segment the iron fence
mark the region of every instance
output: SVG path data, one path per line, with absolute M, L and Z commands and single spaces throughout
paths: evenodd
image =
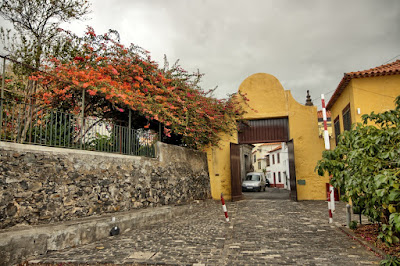
M 132 129 L 131 111 L 129 111 L 128 123 L 118 125 L 115 121 L 93 117 L 89 117 L 84 113 L 85 101 L 85 92 L 83 88 L 81 103 L 81 111 L 78 115 L 52 109 L 43 105 L 31 104 L 40 102 L 33 97 L 36 91 L 46 89 L 31 78 L 32 73 L 48 74 L 44 72 L 5 56 L 0 55 L 2 59 L 0 102 L 0 140 L 10 142 L 32 144 L 47 146 L 80 149 L 141 156 L 155 157 L 155 142 L 161 139 L 161 129 L 157 132 L 150 129 Z
M 152 130 L 142 129 L 133 129 L 129 127 L 118 125 L 105 119 L 101 119 L 94 117 L 86 117 L 44 108 L 43 106 L 29 104 L 12 100 L 0 99 L 0 140 L 10 142 L 41 145 L 46 146 L 78 149 L 140 156 L 155 157 L 155 143 L 158 139 L 158 133 Z

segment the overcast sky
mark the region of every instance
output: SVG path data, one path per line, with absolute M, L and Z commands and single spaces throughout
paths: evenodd
M 184 69 L 193 71 L 199 69 L 205 75 L 201 86 L 206 90 L 219 86 L 214 95 L 219 98 L 224 98 L 228 94 L 234 93 L 245 78 L 253 74 L 262 72 L 271 74 L 278 78 L 286 90 L 291 90 L 296 100 L 304 104 L 307 90 L 310 90 L 315 105 L 320 105 L 320 94 L 325 93 L 327 99 L 331 96 L 345 72 L 364 70 L 383 64 L 393 58 L 400 59 L 400 1 L 338 0 L 321 1 L 317 0 L 298 1 L 292 0 L 161 0 L 91 0 L 92 10 L 88 20 L 62 26 L 80 35 L 84 32 L 86 25 L 92 25 L 97 33 L 103 33 L 111 28 L 120 31 L 122 44 L 134 43 L 150 51 L 153 59 L 162 64 L 165 53 L 171 63 L 178 59 Z

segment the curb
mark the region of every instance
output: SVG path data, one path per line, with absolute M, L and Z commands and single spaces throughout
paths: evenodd
M 355 235 L 353 231 L 345 227 L 336 226 L 338 229 L 349 237 L 358 242 L 368 250 L 374 253 L 375 253 L 375 255 L 383 259 L 387 256 L 387 254 L 378 248 L 366 241 L 362 239 Z

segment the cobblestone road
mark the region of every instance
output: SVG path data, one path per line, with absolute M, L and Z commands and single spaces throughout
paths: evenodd
M 231 222 L 226 224 L 220 202 L 211 202 L 205 206 L 201 204 L 194 207 L 191 214 L 168 222 L 131 231 L 122 235 L 112 237 L 87 245 L 56 252 L 50 252 L 45 256 L 30 261 L 33 263 L 81 263 L 146 264 L 233 265 L 286 265 L 290 264 L 305 265 L 366 265 L 377 264 L 381 259 L 341 232 L 337 228 L 327 223 L 327 207 L 325 202 L 293 202 L 287 199 L 282 199 L 282 194 L 276 195 L 279 199 L 269 196 L 263 198 L 263 195 L 273 195 L 271 189 L 264 194 L 256 194 L 245 193 L 248 199 L 234 203 L 228 202 L 227 207 Z M 337 208 L 335 217 L 337 221 L 344 223 L 344 204 L 340 204 Z

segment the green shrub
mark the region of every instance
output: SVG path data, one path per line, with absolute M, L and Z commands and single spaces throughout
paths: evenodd
M 380 262 L 380 265 L 385 266 L 396 266 L 400 265 L 400 260 L 397 256 L 393 256 L 387 255 L 385 259 Z
M 357 229 L 357 221 L 351 221 L 350 225 L 350 229 L 354 230 Z
M 351 200 L 354 206 L 359 206 L 362 214 L 368 216 L 371 221 L 382 223 L 380 238 L 389 245 L 399 241 L 400 228 L 400 114 L 400 97 L 396 98 L 396 108 L 382 113 L 365 115 L 362 116 L 363 123 L 359 123 L 353 126 L 351 130 L 345 131 L 339 136 L 337 145 L 334 150 L 324 151 L 321 159 L 316 166 L 319 176 L 327 174 L 332 176 L 330 183 L 335 187 L 345 192 L 343 196 L 345 200 Z

